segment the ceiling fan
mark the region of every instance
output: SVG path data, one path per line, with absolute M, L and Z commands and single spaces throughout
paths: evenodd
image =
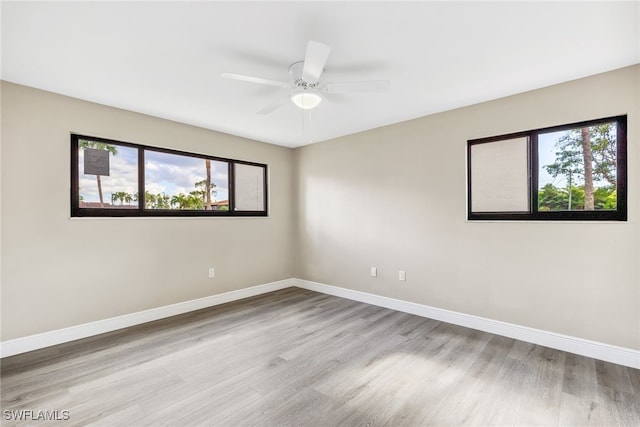
M 298 107 L 304 110 L 309 110 L 317 107 L 328 94 L 367 92 L 382 92 L 389 89 L 390 84 L 388 80 L 355 81 L 341 82 L 320 82 L 321 77 L 331 48 L 323 43 L 309 40 L 304 60 L 293 63 L 289 66 L 290 83 L 241 74 L 231 73 L 222 73 L 221 77 L 237 80 L 282 88 L 290 91 L 288 97 L 280 100 L 259 110 L 257 114 L 269 114 L 284 105 L 288 98 Z

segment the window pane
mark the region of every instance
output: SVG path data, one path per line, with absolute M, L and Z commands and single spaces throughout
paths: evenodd
M 226 162 L 188 156 L 145 150 L 145 200 L 147 209 L 204 210 L 228 210 L 228 163 Z
M 247 165 L 236 163 L 234 171 L 235 179 L 235 210 L 250 211 L 261 211 L 265 210 L 264 189 L 264 168 L 260 166 Z
M 538 211 L 610 210 L 616 210 L 617 204 L 616 170 L 617 166 L 617 127 L 615 122 L 607 123 L 555 132 L 541 133 L 538 138 L 538 162 L 539 166 L 538 193 Z
M 528 137 L 512 139 L 471 145 L 471 206 L 472 212 L 529 212 L 528 169 Z
M 94 141 L 87 139 L 79 139 L 78 144 L 79 205 L 80 208 L 103 208 L 138 209 L 137 149 L 125 146 Z

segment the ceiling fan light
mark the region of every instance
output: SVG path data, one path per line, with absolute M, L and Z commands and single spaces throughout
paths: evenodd
M 309 110 L 317 107 L 322 101 L 322 97 L 314 93 L 303 91 L 291 95 L 291 99 L 294 104 L 300 108 L 305 110 Z

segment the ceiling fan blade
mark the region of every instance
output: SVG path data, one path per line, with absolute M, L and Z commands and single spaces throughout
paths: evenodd
M 318 81 L 323 71 L 329 54 L 331 50 L 330 46 L 314 41 L 308 41 L 301 78 L 308 83 L 314 83 Z
M 374 80 L 372 81 L 363 81 L 341 82 L 336 82 L 328 83 L 324 86 L 324 90 L 329 93 L 346 93 L 369 92 L 382 92 L 387 91 L 390 87 L 390 82 L 387 80 Z
M 285 105 L 288 102 L 289 98 L 285 98 L 279 100 L 264 107 L 256 112 L 256 114 L 261 115 L 265 115 L 269 114 Z
M 287 89 L 291 88 L 290 84 L 278 81 L 271 80 L 245 75 L 233 73 L 222 73 L 220 77 L 226 78 L 254 83 L 284 88 Z

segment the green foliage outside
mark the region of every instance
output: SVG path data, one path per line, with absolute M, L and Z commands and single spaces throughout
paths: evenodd
M 551 164 L 541 166 L 554 178 L 564 178 L 568 184 L 562 188 L 549 183 L 539 189 L 538 198 L 538 211 L 583 210 L 615 210 L 617 206 L 616 175 L 617 148 L 616 143 L 616 123 L 606 123 L 586 128 L 578 128 L 569 130 L 555 142 L 555 161 Z
M 170 199 L 171 199 L 169 195 L 162 193 L 153 194 L 147 191 L 145 194 L 145 207 L 148 209 L 170 209 L 171 207 Z
M 547 184 L 538 192 L 538 201 L 539 211 L 555 211 L 568 210 L 569 202 L 569 195 L 568 188 L 558 188 L 551 184 Z M 599 187 L 594 190 L 595 210 L 612 210 L 616 209 L 617 203 L 617 194 L 614 186 L 607 186 L 605 187 Z M 572 210 L 583 210 L 585 196 L 584 185 L 571 187 L 571 202 Z
M 149 192 L 145 192 L 145 209 L 171 209 L 202 210 L 205 206 L 206 195 L 204 191 L 199 188 L 198 184 L 204 189 L 204 184 L 196 183 L 196 190 L 192 191 L 188 194 L 181 193 L 171 196 L 164 193 L 153 194 Z M 115 206 L 129 206 L 136 207 L 139 197 L 138 193 L 131 194 L 126 192 L 115 192 L 111 194 L 111 204 Z M 211 186 L 212 195 L 216 193 L 215 185 L 212 181 Z M 131 203 L 136 201 L 135 206 Z
M 96 149 L 105 150 L 109 151 L 112 155 L 117 155 L 117 150 L 116 146 L 110 144 L 82 139 L 79 139 L 79 148 L 84 149 L 91 148 Z

